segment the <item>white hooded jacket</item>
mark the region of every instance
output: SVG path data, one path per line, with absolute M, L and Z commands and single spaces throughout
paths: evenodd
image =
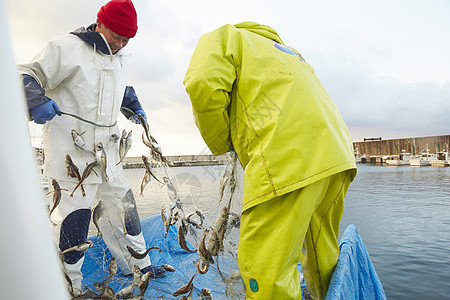
M 45 95 L 56 102 L 62 112 L 73 114 L 93 122 L 107 126 L 115 124 L 119 113 L 125 90 L 127 77 L 127 71 L 126 56 L 122 49 L 114 55 L 106 54 L 98 50 L 99 46 L 110 49 L 104 36 L 100 34 L 104 44 L 98 46 L 95 42 L 90 44 L 73 34 L 55 37 L 46 46 L 30 63 L 19 65 L 19 72 L 33 77 L 45 91 Z M 95 155 L 79 149 L 74 145 L 71 133 L 73 129 L 82 135 L 88 149 L 94 151 L 95 145 L 101 141 L 106 152 L 107 164 L 106 172 L 110 180 L 116 178 L 121 172 L 121 165 L 117 165 L 119 158 L 118 150 L 119 144 L 117 138 L 120 134 L 117 124 L 111 127 L 99 127 L 66 115 L 62 115 L 54 118 L 44 125 L 43 143 L 45 158 L 44 172 L 46 176 L 61 180 L 78 181 L 68 176 L 65 166 L 65 155 L 69 154 L 82 175 L 87 164 L 95 161 Z M 102 178 L 100 167 L 95 167 L 95 172 L 99 175 L 91 174 L 83 183 L 100 183 Z

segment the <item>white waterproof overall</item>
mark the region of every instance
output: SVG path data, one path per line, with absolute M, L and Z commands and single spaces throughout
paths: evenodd
M 43 143 L 45 158 L 44 174 L 52 179 L 56 179 L 63 189 L 61 202 L 51 216 L 52 221 L 56 223 L 54 230 L 58 247 L 61 252 L 86 241 L 91 213 L 91 206 L 96 198 L 103 202 L 106 211 L 100 219 L 104 241 L 115 258 L 123 274 L 131 273 L 134 263 L 143 268 L 150 264 L 149 257 L 136 261 L 130 258 L 127 245 L 139 252 L 143 252 L 146 246 L 140 228 L 139 218 L 129 183 L 125 180 L 119 160 L 118 150 L 119 146 L 114 138 L 121 135 L 116 122 L 125 91 L 127 72 L 126 58 L 122 49 L 115 55 L 104 54 L 72 34 L 54 38 L 46 46 L 30 63 L 19 66 L 19 73 L 31 75 L 45 90 L 45 95 L 54 100 L 63 112 L 74 114 L 102 126 L 96 126 L 66 115 L 57 116 L 44 125 Z M 74 128 L 82 136 L 89 151 L 93 151 L 96 144 L 101 142 L 105 149 L 107 161 L 107 181 L 99 166 L 94 168 L 97 177 L 93 172 L 84 182 L 83 186 L 87 196 L 82 196 L 80 187 L 70 196 L 78 180 L 68 175 L 65 163 L 65 157 L 68 153 L 82 175 L 87 164 L 96 160 L 94 154 L 78 149 L 74 144 L 71 133 Z M 64 258 L 66 267 L 75 288 L 81 289 L 81 269 L 83 254 L 73 251 L 66 254 Z M 124 235 L 122 222 L 124 220 L 128 234 Z

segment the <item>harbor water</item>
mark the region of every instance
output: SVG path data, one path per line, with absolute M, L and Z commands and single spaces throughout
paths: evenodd
M 351 185 L 346 198 L 345 210 L 341 224 L 340 236 L 349 224 L 355 224 L 367 248 L 388 298 L 398 300 L 409 299 L 450 299 L 450 168 L 420 167 L 393 167 L 359 164 L 357 177 Z M 176 167 L 168 169 L 168 174 L 161 174 L 162 170 L 155 172 L 158 178 L 169 175 L 179 192 L 186 213 L 199 209 L 206 213 L 209 225 L 213 223 L 219 209 L 224 205 L 223 199 L 219 204 L 219 191 L 220 181 L 226 166 L 200 166 L 196 167 Z M 154 180 L 147 185 L 140 196 L 141 182 L 145 169 L 127 169 L 123 171 L 133 187 L 141 219 L 161 212 L 161 205 L 170 205 L 166 187 Z M 238 212 L 240 208 L 240 197 L 242 193 L 242 186 L 238 185 L 233 198 L 233 211 Z M 237 176 L 242 183 L 242 169 Z M 224 199 L 228 200 L 230 195 L 225 195 Z

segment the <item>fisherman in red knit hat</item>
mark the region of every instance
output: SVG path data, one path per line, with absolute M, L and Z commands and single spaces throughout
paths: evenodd
M 153 278 L 164 276 L 165 272 L 161 266 L 152 266 L 148 255 L 143 258 L 132 257 L 128 247 L 142 254 L 147 247 L 141 231 L 140 220 L 134 196 L 129 183 L 124 176 L 120 162 L 119 147 L 121 133 L 116 122 L 122 106 L 136 113 L 130 119 L 137 123 L 139 114 L 146 119 L 146 115 L 133 88 L 126 85 L 127 79 L 126 55 L 124 48 L 137 31 L 137 16 L 133 3 L 129 0 L 111 0 L 99 9 L 97 22 L 87 27 L 82 27 L 68 34 L 52 39 L 30 63 L 19 65 L 19 70 L 22 75 L 29 111 L 30 119 L 39 124 L 44 124 L 43 146 L 45 155 L 44 173 L 52 183 L 56 181 L 62 190 L 59 203 L 51 203 L 52 209 L 49 217 L 58 249 L 64 256 L 64 267 L 73 287 L 73 294 L 78 296 L 83 290 L 81 269 L 84 259 L 84 250 L 92 245 L 87 239 L 92 212 L 94 224 L 98 226 L 98 235 L 103 238 L 123 275 L 131 274 L 136 264 L 143 273 L 150 272 Z

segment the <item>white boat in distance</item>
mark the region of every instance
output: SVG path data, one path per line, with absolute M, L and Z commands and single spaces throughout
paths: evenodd
M 410 166 L 429 166 L 431 165 L 431 161 L 436 160 L 438 160 L 437 156 L 434 154 L 430 154 L 427 150 L 427 153 L 421 153 L 417 156 L 414 158 L 410 159 L 409 164 L 410 162 Z
M 401 166 L 410 165 L 410 161 L 411 157 L 410 153 L 403 152 L 398 156 L 394 156 L 397 158 L 393 159 L 389 159 L 385 160 L 385 163 L 389 166 Z

